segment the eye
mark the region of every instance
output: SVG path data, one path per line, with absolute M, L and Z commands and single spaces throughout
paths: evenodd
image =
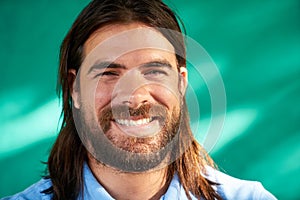
M 158 70 L 154 69 L 156 70 L 150 70 L 145 73 L 146 76 L 158 76 L 167 75 L 167 72 L 166 72 L 162 70 Z
M 106 77 L 104 76 L 109 77 L 119 76 L 119 74 L 117 72 L 113 71 L 103 71 L 105 72 L 97 73 L 98 74 L 94 77 Z

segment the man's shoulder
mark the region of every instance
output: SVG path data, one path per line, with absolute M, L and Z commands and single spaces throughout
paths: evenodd
M 49 200 L 51 199 L 51 195 L 42 192 L 48 189 L 52 186 L 51 180 L 48 178 L 42 178 L 42 179 L 29 187 L 23 191 L 12 196 L 1 198 L 1 200 L 29 200 L 33 199 L 40 200 Z
M 276 199 L 271 193 L 266 190 L 260 182 L 254 181 L 244 180 L 236 178 L 224 173 L 217 170 L 211 168 L 207 168 L 208 179 L 218 184 L 215 189 L 216 189 L 221 196 L 225 199 L 252 199 L 267 200 L 271 200 Z

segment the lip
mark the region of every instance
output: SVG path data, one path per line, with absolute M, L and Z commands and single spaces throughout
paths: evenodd
M 148 137 L 156 135 L 161 129 L 161 127 L 158 119 L 149 117 L 151 118 L 130 119 L 116 119 L 110 122 L 113 124 L 112 128 L 116 128 L 123 133 L 129 136 L 138 137 Z

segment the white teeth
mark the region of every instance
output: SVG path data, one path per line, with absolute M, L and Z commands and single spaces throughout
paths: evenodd
M 147 124 L 152 120 L 149 118 L 143 118 L 145 119 L 134 120 L 118 119 L 115 120 L 118 124 L 128 126 L 135 126 Z

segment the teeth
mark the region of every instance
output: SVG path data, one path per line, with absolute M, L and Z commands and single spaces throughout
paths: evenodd
M 137 126 L 147 124 L 152 120 L 149 118 L 143 118 L 145 119 L 134 120 L 118 119 L 115 120 L 118 124 L 128 126 Z

